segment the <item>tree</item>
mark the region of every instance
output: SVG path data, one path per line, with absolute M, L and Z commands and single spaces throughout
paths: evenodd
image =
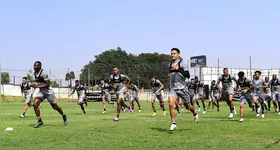
M 51 81 L 51 86 L 54 87 L 59 87 L 59 84 L 55 81 Z
M 65 78 L 65 80 L 70 82 L 69 86 L 72 87 L 72 80 L 75 79 L 75 73 L 72 71 L 68 73 L 66 73 Z
M 28 80 L 28 81 L 33 82 L 34 82 L 33 73 L 32 69 L 31 71 L 30 69 L 26 76 Z
M 1 75 L 1 84 L 9 84 L 10 82 L 10 76 L 8 72 L 2 72 Z
M 142 87 L 149 88 L 149 76 L 153 75 L 161 80 L 167 89 L 169 82 L 169 78 L 168 73 L 169 75 L 168 64 L 171 59 L 170 55 L 155 53 L 142 53 L 138 55 L 130 54 L 118 47 L 115 49 L 110 49 L 105 51 L 98 55 L 94 56 L 95 59 L 84 66 L 81 70 L 80 78 L 81 82 L 88 83 L 94 83 L 96 79 L 108 79 L 110 74 L 112 73 L 112 68 L 117 67 L 121 69 L 121 73 L 128 75 L 131 79 L 133 83 L 137 85 L 139 79 L 140 85 L 139 89 Z M 90 81 L 87 80 L 90 78 Z

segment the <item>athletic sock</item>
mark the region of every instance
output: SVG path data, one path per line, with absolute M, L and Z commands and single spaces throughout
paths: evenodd
M 25 116 L 26 112 L 23 112 L 23 116 Z
M 104 108 L 104 111 L 106 111 L 106 108 Z
M 172 124 L 176 125 L 176 124 L 175 120 L 172 120 Z
M 37 117 L 38 121 L 38 122 L 42 122 L 42 121 L 41 117 Z
M 152 110 L 155 112 L 153 113 L 156 113 L 156 109 Z
M 234 112 L 234 108 L 232 108 L 231 110 L 230 108 L 230 113 L 233 113 Z
M 118 119 L 119 118 L 119 114 L 117 114 Z

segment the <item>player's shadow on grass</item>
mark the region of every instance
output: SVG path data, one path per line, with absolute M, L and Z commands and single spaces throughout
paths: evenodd
M 277 141 L 264 147 L 265 148 L 270 148 L 271 146 L 280 144 L 280 139 L 277 140 Z
M 174 132 L 170 132 L 167 128 L 151 128 L 149 129 L 155 130 L 161 132 L 172 133 Z M 177 129 L 174 131 L 179 131 L 177 132 L 183 131 L 187 131 L 192 129 Z
M 54 127 L 54 126 L 58 127 L 58 125 L 56 124 L 44 124 L 38 128 L 47 127 Z M 34 127 L 35 124 L 29 124 L 30 127 Z

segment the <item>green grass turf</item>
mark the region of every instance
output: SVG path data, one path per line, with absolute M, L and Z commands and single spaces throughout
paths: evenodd
M 203 116 L 201 111 L 199 114 L 199 124 L 194 124 L 193 117 L 186 109 L 182 112 L 181 116 L 177 116 L 177 129 L 172 134 L 168 130 L 171 124 L 168 109 L 167 110 L 167 116 L 163 116 L 161 111 L 158 110 L 158 117 L 152 117 L 152 111 L 150 105 L 147 101 L 141 101 L 142 113 L 137 111 L 133 114 L 126 112 L 121 114 L 119 123 L 113 121 L 115 109 L 109 106 L 107 110 L 107 114 L 101 114 L 103 107 L 102 103 L 92 102 L 86 107 L 87 115 L 83 117 L 79 106 L 74 102 L 59 102 L 59 104 L 67 115 L 70 123 L 64 127 L 61 116 L 57 112 L 53 110 L 47 102 L 42 103 L 42 108 L 41 112 L 44 125 L 36 129 L 32 127 L 37 120 L 31 107 L 28 111 L 27 117 L 23 119 L 18 117 L 22 113 L 23 107 L 22 102 L 2 102 L 0 109 L 0 147 L 33 148 L 263 148 L 267 147 L 272 148 L 280 148 L 280 115 L 272 113 L 264 119 L 257 118 L 254 112 L 246 106 L 245 111 L 246 116 L 244 124 L 239 122 L 239 113 L 232 119 L 228 119 L 229 111 L 225 103 L 221 103 L 221 112 L 211 109 Z M 14 131 L 4 131 L 8 127 L 13 127 Z M 238 103 L 234 103 L 238 111 L 239 111 Z M 157 109 L 159 107 L 157 102 Z

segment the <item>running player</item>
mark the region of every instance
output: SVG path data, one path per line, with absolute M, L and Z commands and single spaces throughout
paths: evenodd
M 85 101 L 86 95 L 86 90 L 84 86 L 80 84 L 80 81 L 78 80 L 75 81 L 75 87 L 74 85 L 72 93 L 69 95 L 69 97 L 75 93 L 76 90 L 77 94 L 77 99 L 78 97 L 77 102 L 77 104 L 80 105 L 82 111 L 85 116 L 86 112 L 83 105 L 85 102 L 86 107 L 87 105 L 87 101 Z
M 233 84 L 232 80 L 236 82 L 234 83 L 237 83 L 237 79 L 233 76 L 232 78 L 232 76 L 228 74 L 228 70 L 229 69 L 225 68 L 223 70 L 223 75 L 218 78 L 217 84 L 219 85 L 221 81 L 222 85 L 222 95 L 221 93 L 222 99 L 226 100 L 227 103 L 230 109 L 230 113 L 229 118 L 232 118 L 234 113 L 235 115 L 236 113 L 236 112 L 234 108 L 234 104 L 232 100 L 233 100 L 234 91 Z
M 262 116 L 263 119 L 265 117 L 264 112 L 264 89 L 268 87 L 268 86 L 265 85 L 265 81 L 261 78 L 260 77 L 261 73 L 260 71 L 256 71 L 255 73 L 256 77 L 253 81 L 253 88 L 254 90 L 253 101 L 256 107 L 256 111 L 257 115 L 256 115 L 258 118 L 259 114 L 259 103 L 261 104 Z
M 160 103 L 160 106 L 162 109 L 164 117 L 166 114 L 164 104 L 164 99 L 163 90 L 164 86 L 161 82 L 161 81 L 157 79 L 153 76 L 150 76 L 150 84 L 152 88 L 152 97 L 151 101 L 153 112 L 154 110 L 153 116 L 156 116 L 157 114 L 155 106 L 155 100 L 158 99 Z
M 279 95 L 280 90 L 279 85 L 280 87 L 280 79 L 277 78 L 276 74 L 273 74 L 272 80 L 270 82 L 272 94 L 272 99 L 275 109 L 276 113 L 278 113 L 280 115 L 279 109 L 280 105 L 280 93 Z M 278 108 L 276 102 L 276 101 L 278 101 Z
M 21 92 L 22 96 L 25 100 L 24 106 L 24 110 L 23 114 L 18 117 L 24 118 L 27 111 L 28 107 L 32 107 L 31 100 L 34 93 L 35 89 L 32 91 L 31 85 L 29 81 L 27 81 L 27 77 L 23 77 L 22 79 L 22 83 L 20 87 L 21 87 Z
M 264 99 L 265 105 L 264 105 L 267 112 L 268 110 L 268 113 L 270 113 L 271 103 L 272 98 L 271 97 L 271 90 L 270 86 L 271 88 L 270 84 L 269 77 L 265 77 L 265 85 L 268 87 L 264 89 Z
M 198 104 L 198 100 L 201 100 L 203 107 L 204 111 L 203 112 L 204 115 L 206 113 L 206 109 L 204 99 L 204 84 L 199 80 L 197 76 L 195 76 L 196 93 L 195 99 L 196 97 L 196 101 Z M 200 110 L 200 105 L 199 108 Z
M 220 94 L 221 90 L 219 86 L 217 85 L 215 80 L 214 79 L 211 83 L 210 92 L 210 98 L 212 102 L 212 105 L 213 103 L 216 107 L 217 105 L 217 111 L 219 112 L 220 105 L 219 104 L 220 98 Z M 208 106 L 209 108 L 210 106 L 210 101 Z
M 131 110 L 129 111 L 132 112 L 132 108 L 131 108 L 124 103 L 125 92 L 126 92 L 131 81 L 129 77 L 123 74 L 120 74 L 119 72 L 119 68 L 113 68 L 113 74 L 110 75 L 110 79 L 109 84 L 114 90 L 117 96 L 117 115 L 114 119 L 114 121 L 119 121 L 119 117 L 122 106 L 127 108 Z
M 100 79 L 101 86 L 100 84 L 102 94 L 102 98 L 104 110 L 103 110 L 102 114 L 105 114 L 106 112 L 106 102 L 107 100 L 108 104 L 110 104 L 114 106 L 115 104 L 115 103 L 111 101 L 110 88 L 109 84 L 105 82 L 106 81 L 102 79 L 101 81 Z
M 238 121 L 243 122 L 244 122 L 244 105 L 246 101 L 247 101 L 250 108 L 252 108 L 252 103 L 250 91 L 252 85 L 252 81 L 247 78 L 244 75 L 246 74 L 242 71 L 241 70 L 238 74 L 239 79 L 237 81 L 237 91 L 241 91 L 240 104 L 240 120 Z
M 267 101 L 268 109 L 268 113 L 270 113 L 271 103 L 272 99 L 271 86 L 270 84 L 272 83 L 269 81 L 269 77 L 265 77 L 265 85 L 269 87 L 267 88 L 266 88 L 264 92 L 265 92 L 265 101 Z M 274 103 L 274 108 L 278 106 L 277 105 L 275 106 L 276 103 Z
M 187 86 L 190 94 L 190 102 L 193 107 L 194 107 L 195 98 L 196 92 L 196 85 L 193 77 L 192 79 L 191 77 L 191 81 L 189 82 L 187 82 Z
M 185 107 L 193 113 L 194 119 L 197 124 L 198 122 L 198 115 L 195 110 L 195 106 L 194 108 L 190 103 L 190 94 L 186 85 L 186 78 L 190 79 L 190 75 L 186 65 L 180 58 L 180 50 L 177 48 L 172 48 L 171 51 L 172 60 L 169 65 L 170 76 L 171 78 L 170 82 L 169 95 L 169 108 L 171 119 L 172 124 L 171 125 L 169 131 L 174 131 L 175 128 L 176 130 L 176 121 L 175 123 L 176 114 L 174 110 L 174 107 L 177 99 L 180 98 L 183 100 L 184 104 Z
M 58 111 L 61 115 L 63 119 L 65 126 L 68 122 L 66 115 L 63 112 L 61 108 L 57 104 L 55 95 L 53 90 L 50 84 L 50 79 L 48 78 L 48 74 L 46 74 L 42 68 L 42 64 L 40 61 L 36 61 L 34 64 L 34 74 L 35 80 L 37 84 L 32 84 L 32 87 L 35 88 L 39 88 L 39 92 L 37 94 L 35 98 L 35 101 L 33 105 L 36 116 L 38 120 L 38 123 L 34 125 L 34 128 L 38 128 L 39 126 L 43 125 L 43 122 L 41 118 L 39 106 L 42 101 L 46 99 L 47 99 L 54 110 Z
M 138 97 L 139 92 L 140 92 L 138 87 L 134 84 L 130 84 L 128 88 L 129 98 L 130 102 L 130 106 L 134 112 L 134 101 L 137 103 L 139 112 L 141 112 L 141 109 L 139 101 L 139 95 Z

